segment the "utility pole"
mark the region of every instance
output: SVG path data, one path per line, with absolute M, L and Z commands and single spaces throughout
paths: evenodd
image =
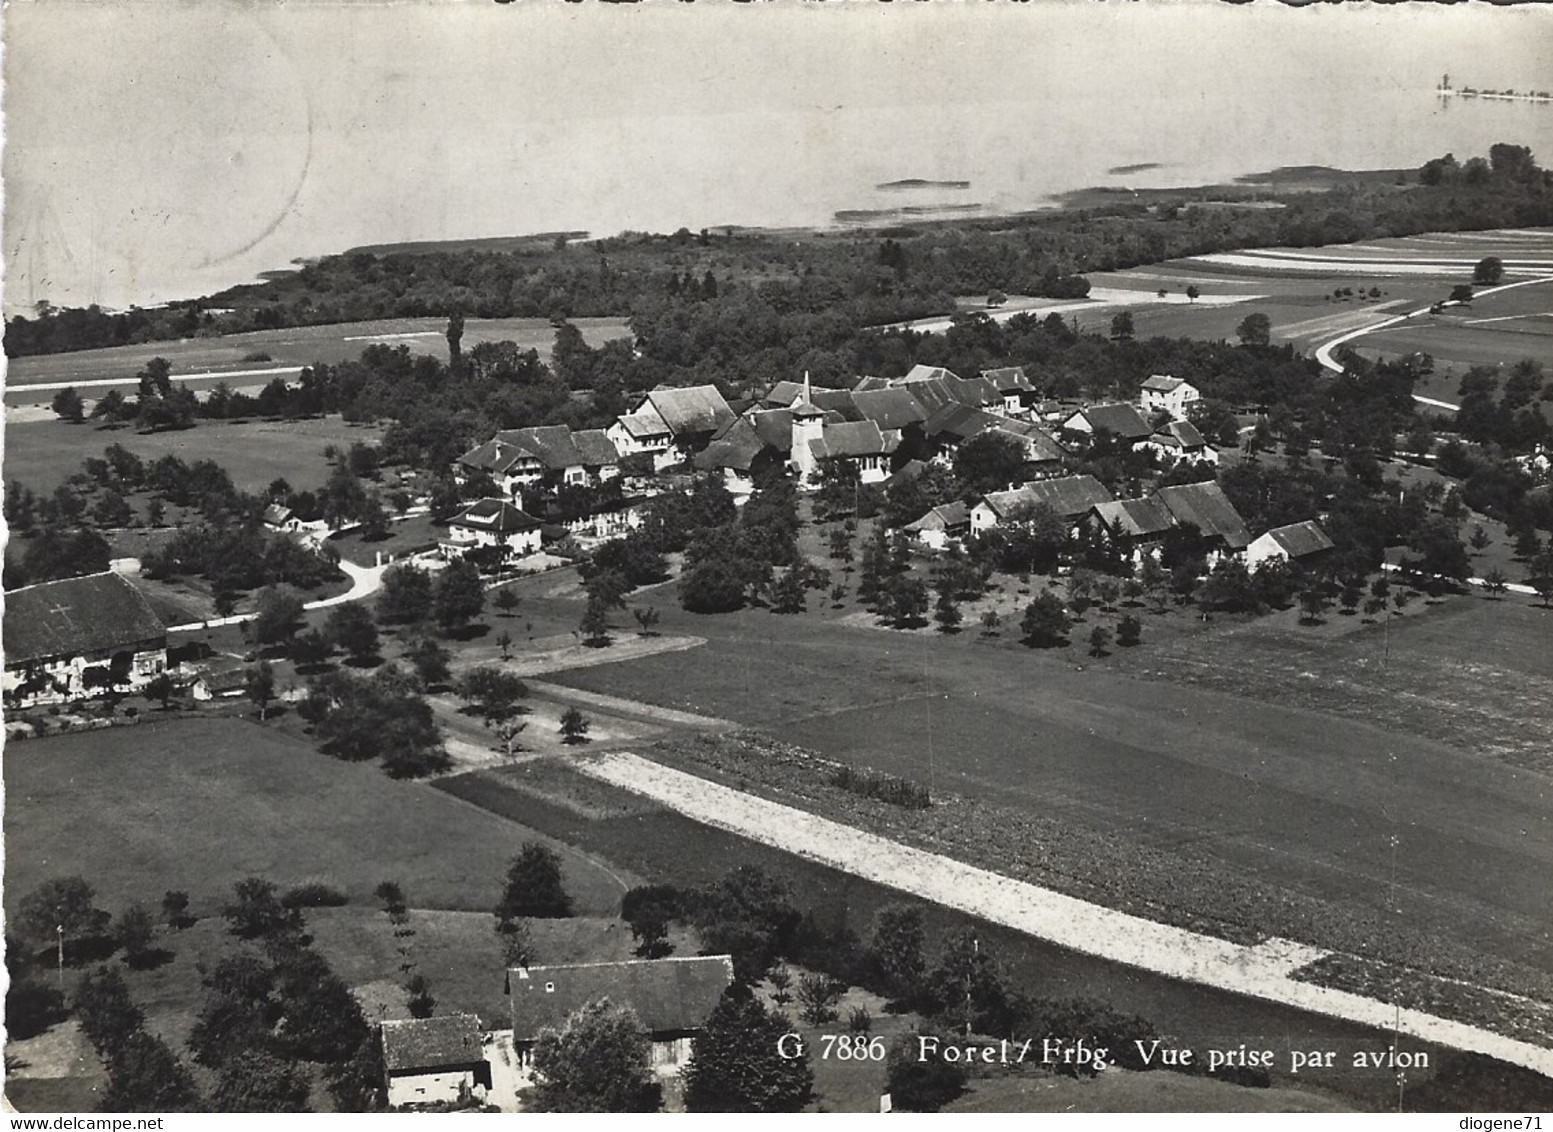
M 57 951 L 57 973 L 59 988 L 63 993 L 64 987 L 64 927 L 59 923 L 56 927 Z

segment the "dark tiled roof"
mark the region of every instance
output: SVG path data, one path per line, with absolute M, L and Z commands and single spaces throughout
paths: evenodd
M 542 525 L 540 521 L 507 501 L 493 498 L 485 498 L 472 504 L 451 520 L 449 524 L 484 529 L 500 534 L 504 534 L 533 529 Z
M 906 530 L 948 530 L 968 526 L 970 509 L 963 501 L 955 500 L 935 507 L 915 521 L 906 525 Z
M 887 490 L 901 484 L 912 482 L 919 478 L 928 468 L 928 464 L 921 460 L 913 459 L 908 461 L 888 477 L 884 482 L 883 486 Z
M 498 474 L 504 473 L 520 460 L 528 457 L 530 453 L 522 447 L 503 441 L 498 437 L 486 442 L 463 454 L 458 461 L 462 466 Z
M 1114 534 L 1130 537 L 1144 537 L 1163 533 L 1173 526 L 1171 514 L 1161 503 L 1153 499 L 1130 499 L 1098 504 L 1092 510 Z
M 618 418 L 618 423 L 630 436 L 638 440 L 663 435 L 670 431 L 657 413 L 646 411 L 624 415 Z
M 845 390 L 839 391 L 815 391 L 811 398 L 811 405 L 817 409 L 840 412 L 846 420 L 853 421 L 860 420 L 861 416 L 853 399 L 853 393 Z
M 911 424 L 923 421 L 928 417 L 928 412 L 906 387 L 855 393 L 851 397 L 858 412 L 864 419 L 872 421 L 884 430 L 901 429 Z
M 392 1020 L 382 1022 L 382 1039 L 384 1066 L 389 1073 L 473 1065 L 485 1060 L 477 1017 L 466 1013 L 422 1019 Z
M 747 418 L 740 418 L 726 429 L 692 460 L 693 466 L 701 470 L 728 468 L 745 472 L 749 471 L 755 458 L 768 447 Z
M 788 453 L 791 447 L 793 412 L 786 409 L 778 409 L 752 413 L 746 419 L 753 430 L 763 443 L 779 453 Z
M 673 435 L 711 433 L 736 416 L 715 386 L 709 384 L 689 387 L 657 389 L 647 394 L 647 400 L 667 424 Z
M 1283 551 L 1290 560 L 1324 552 L 1333 548 L 1335 544 L 1313 519 L 1270 530 L 1266 533 Z
M 884 432 L 872 421 L 826 424 L 820 437 L 810 441 L 810 448 L 817 459 L 884 455 L 893 452 L 899 445 L 899 432 Z
M 1134 440 L 1146 438 L 1152 434 L 1153 429 L 1143 417 L 1137 407 L 1129 403 L 1113 403 L 1086 407 L 1080 411 L 1093 429 L 1103 429 L 1123 439 Z
M 508 972 L 515 1039 L 519 1042 L 533 1041 L 543 1029 L 560 1027 L 573 1012 L 603 997 L 618 1005 L 632 1008 L 650 1034 L 681 1033 L 700 1029 L 733 978 L 732 960 L 728 955 L 514 969 Z
M 605 431 L 600 429 L 591 429 L 574 432 L 572 438 L 583 464 L 590 467 L 601 467 L 618 463 L 619 455 L 613 443 L 608 437 Z
M 934 367 L 917 364 L 902 378 L 902 382 L 907 383 L 946 378 L 957 378 L 957 375 L 943 367 Z
M 1152 375 L 1141 385 L 1143 390 L 1167 393 L 1171 392 L 1186 384 L 1185 380 L 1166 375 Z
M 781 380 L 766 394 L 761 403 L 765 406 L 784 409 L 790 408 L 803 397 L 804 385 L 801 381 Z M 815 386 L 811 384 L 811 390 L 814 394 L 836 392 L 828 387 Z
M 574 442 L 570 429 L 562 425 L 506 430 L 499 432 L 495 438 L 497 442 L 514 446 L 528 453 L 548 469 L 561 470 L 580 465 L 584 462 Z
M 103 573 L 31 585 L 6 593 L 3 632 L 6 667 L 28 662 L 114 650 L 145 642 L 165 644 L 167 629 L 142 592 L 119 574 Z
M 1060 516 L 1068 518 L 1083 514 L 1097 504 L 1111 501 L 1112 495 L 1094 476 L 1080 475 L 1026 483 L 1014 490 L 988 494 L 984 500 L 997 515 L 1005 515 L 1015 507 L 1025 504 L 1044 503 Z
M 1156 432 L 1153 439 L 1156 443 L 1187 449 L 1201 448 L 1206 447 L 1206 442 L 1197 428 L 1188 421 L 1171 421 Z
M 1154 492 L 1154 497 L 1168 509 L 1177 524 L 1192 523 L 1205 535 L 1219 537 L 1232 549 L 1242 549 L 1252 540 L 1244 521 L 1216 482 L 1206 481 L 1197 483 L 1160 488 Z
M 980 376 L 989 381 L 1001 392 L 1026 391 L 1033 389 L 1033 385 L 1029 380 L 1022 366 L 996 368 L 983 371 Z
M 292 509 L 281 504 L 273 503 L 266 507 L 263 517 L 265 523 L 277 526 L 282 525 L 293 517 L 294 513 Z
M 928 437 L 948 437 L 963 442 L 980 434 L 999 422 L 1000 418 L 981 409 L 954 402 L 947 402 L 934 410 L 924 423 L 923 430 Z
M 995 417 L 989 431 L 1005 433 L 1019 438 L 1032 462 L 1047 462 L 1059 460 L 1067 450 L 1044 429 L 1031 423 Z

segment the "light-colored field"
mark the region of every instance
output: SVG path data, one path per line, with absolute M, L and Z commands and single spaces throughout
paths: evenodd
M 187 463 L 211 458 L 227 470 L 239 491 L 262 492 L 275 478 L 284 478 L 297 490 L 320 488 L 331 469 L 322 452 L 331 443 L 345 450 L 353 443 L 376 443 L 383 434 L 380 426 L 346 423 L 339 416 L 290 422 L 251 422 L 201 421 L 190 429 L 143 434 L 128 428 L 104 429 L 89 423 L 75 425 L 52 419 L 7 426 L 4 439 L 4 479 L 19 482 L 44 495 L 81 469 L 87 457 L 101 457 L 104 449 L 118 443 L 148 463 L 164 455 L 175 455 Z
M 6 373 L 6 404 L 14 405 L 49 401 L 52 393 L 29 391 L 25 387 L 65 382 L 114 381 L 120 385 L 96 387 L 99 394 L 112 386 L 132 390 L 136 374 L 155 356 L 171 361 L 174 380 L 186 380 L 197 389 L 211 388 L 220 379 L 235 388 L 261 386 L 277 374 L 290 379 L 300 366 L 354 360 L 370 344 L 408 345 L 413 352 L 447 358 L 446 319 L 416 318 L 290 328 L 208 338 L 197 338 L 11 359 Z M 536 348 L 547 360 L 554 343 L 554 328 L 548 320 L 536 318 L 469 319 L 461 343 L 466 352 L 481 342 L 513 340 L 522 348 Z M 583 318 L 574 323 L 591 346 L 631 334 L 623 319 Z M 213 375 L 202 380 L 189 375 Z

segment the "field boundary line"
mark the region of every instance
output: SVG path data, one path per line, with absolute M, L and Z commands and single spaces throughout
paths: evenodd
M 697 821 L 894 889 L 999 924 L 1074 951 L 1173 978 L 1463 1050 L 1483 1054 L 1553 1077 L 1553 1051 L 1461 1022 L 1291 978 L 1284 947 L 1271 940 L 1245 946 L 1119 912 L 891 840 L 624 752 L 576 761 L 576 769 L 602 781 L 647 796 Z

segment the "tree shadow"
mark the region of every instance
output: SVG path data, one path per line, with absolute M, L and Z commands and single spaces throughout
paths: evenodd
M 475 622 L 449 629 L 445 629 L 443 635 L 449 639 L 466 642 L 483 637 L 490 632 L 490 626 L 482 622 Z
M 369 655 L 346 657 L 342 663 L 346 666 L 356 669 L 367 669 L 379 667 L 385 662 L 382 655 L 375 653 Z
M 125 964 L 131 969 L 137 971 L 149 971 L 157 969 L 172 961 L 175 957 L 175 953 L 169 949 L 158 947 L 147 949 L 139 953 L 132 958 L 126 955 Z

